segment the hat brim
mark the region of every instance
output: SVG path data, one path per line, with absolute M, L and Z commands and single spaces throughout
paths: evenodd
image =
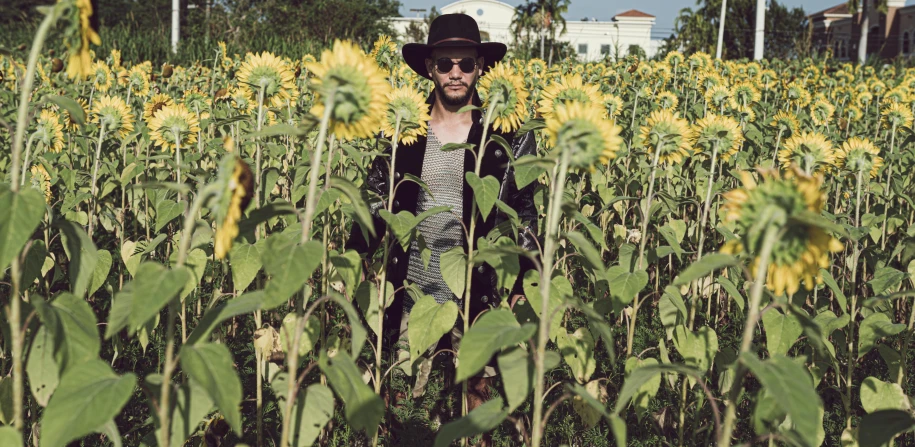
M 503 59 L 507 51 L 507 45 L 497 42 L 488 42 L 468 44 L 467 42 L 457 41 L 447 41 L 436 45 L 429 45 L 417 43 L 411 43 L 405 44 L 402 48 L 402 54 L 405 62 L 419 75 L 427 79 L 431 79 L 425 65 L 425 59 L 429 57 L 433 50 L 437 48 L 462 47 L 475 47 L 480 57 L 484 57 L 485 64 L 483 68 L 483 73 Z

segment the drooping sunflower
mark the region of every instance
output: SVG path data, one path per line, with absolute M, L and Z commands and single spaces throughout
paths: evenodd
M 184 91 L 181 103 L 187 107 L 187 109 L 198 115 L 201 120 L 209 118 L 212 104 L 212 98 L 195 87 Z
M 749 173 L 743 171 L 741 178 L 744 186 L 726 193 L 723 209 L 727 220 L 736 222 L 741 238 L 724 243 L 720 251 L 724 253 L 736 254 L 745 252 L 758 257 L 765 239 L 760 233 L 765 226 L 758 225 L 774 206 L 781 210 L 784 219 L 769 225 L 783 225 L 783 235 L 775 241 L 767 271 L 766 287 L 777 295 L 797 293 L 802 282 L 808 291 L 822 282 L 819 270 L 830 266 L 829 254 L 843 250 L 842 244 L 819 227 L 805 223 L 800 219 L 789 219 L 805 213 L 821 214 L 825 203 L 825 195 L 821 190 L 822 176 L 808 176 L 797 170 L 789 170 L 782 176 L 775 170 L 762 170 L 761 175 L 763 182 L 757 183 Z M 757 257 L 751 263 L 751 272 L 755 275 L 761 260 Z
M 855 98 L 855 104 L 860 108 L 865 109 L 870 105 L 873 100 L 873 95 L 866 91 L 862 91 L 864 92 L 859 92 Z
M 63 127 L 60 122 L 58 114 L 48 109 L 45 109 L 40 112 L 37 122 L 37 127 L 33 135 L 49 150 L 53 152 L 58 153 L 62 151 L 64 145 L 63 136 Z
M 881 110 L 881 122 L 885 128 L 890 129 L 894 127 L 898 129 L 900 127 L 911 127 L 913 120 L 913 112 L 905 105 L 897 103 L 892 103 Z
M 388 72 L 398 62 L 400 55 L 397 50 L 397 45 L 391 40 L 390 36 L 382 35 L 374 42 L 372 52 L 370 53 L 370 57 L 375 60 L 379 67 Z
M 705 94 L 705 98 L 708 103 L 709 107 L 715 110 L 722 110 L 729 100 L 731 94 L 730 89 L 723 85 L 715 85 L 708 89 Z
M 771 126 L 776 128 L 779 132 L 792 134 L 796 132 L 799 125 L 797 119 L 792 114 L 782 111 L 778 111 L 774 116 L 770 124 Z
M 45 168 L 42 164 L 39 163 L 34 165 L 30 168 L 31 178 L 31 186 L 44 194 L 46 203 L 50 205 L 52 198 L 51 185 L 50 180 L 51 180 L 50 176 Z
M 254 195 L 254 176 L 246 163 L 239 157 L 233 154 L 228 154 L 220 164 L 219 178 L 224 185 L 218 197 L 218 204 L 216 208 L 216 216 L 218 224 L 214 240 L 214 252 L 216 259 L 223 260 L 228 254 L 239 231 L 238 224 L 243 212 Z
M 200 130 L 199 123 L 195 114 L 191 112 L 182 104 L 165 106 L 158 110 L 148 122 L 148 126 L 150 130 L 150 136 L 155 145 L 165 150 L 174 151 L 179 143 L 181 147 L 186 148 L 197 142 L 197 135 Z
M 263 52 L 259 54 L 248 53 L 236 74 L 240 89 L 256 104 L 262 88 L 264 92 L 264 104 L 273 107 L 284 107 L 287 100 L 293 101 L 298 94 L 293 71 L 287 62 L 269 52 Z
M 794 167 L 808 175 L 829 171 L 833 165 L 835 157 L 833 145 L 824 135 L 817 132 L 799 132 L 787 140 L 778 154 L 779 161 L 784 170 Z
M 605 95 L 603 99 L 604 105 L 607 115 L 608 119 L 615 120 L 621 114 L 623 106 L 623 100 L 618 96 L 610 94 L 612 95 Z
M 784 91 L 785 98 L 792 107 L 806 107 L 810 102 L 812 98 L 810 93 L 805 85 L 797 80 L 788 85 Z
M 876 177 L 880 168 L 883 164 L 883 159 L 879 155 L 880 151 L 869 139 L 857 137 L 852 137 L 844 143 L 835 153 L 835 163 L 837 167 L 846 169 L 851 172 L 856 173 L 859 171 L 869 173 L 871 178 Z
M 101 45 L 101 40 L 96 30 L 92 28 L 91 19 L 93 15 L 93 8 L 91 0 L 74 0 L 73 5 L 67 12 L 67 18 L 71 23 L 66 34 L 65 43 L 69 53 L 69 60 L 67 68 L 67 75 L 71 78 L 84 78 L 90 75 L 92 71 L 92 60 L 89 48 L 90 42 L 95 45 Z M 58 0 L 59 3 L 64 0 Z
M 743 82 L 733 86 L 731 92 L 731 106 L 736 109 L 749 107 L 754 103 L 759 101 L 761 97 L 759 90 L 754 86 L 748 82 Z
M 599 86 L 595 84 L 584 84 L 581 76 L 576 74 L 562 76 L 559 81 L 549 83 L 544 89 L 541 94 L 541 98 L 538 103 L 539 105 L 538 111 L 545 119 L 554 112 L 555 108 L 560 104 L 571 101 L 576 101 L 585 104 L 591 103 L 600 99 L 601 95 Z
M 542 77 L 545 73 L 547 69 L 547 64 L 542 60 L 538 58 L 533 58 L 528 61 L 527 66 L 527 72 L 531 75 L 536 78 Z
M 150 89 L 149 78 L 148 74 L 144 71 L 143 67 L 139 65 L 136 65 L 130 69 L 127 74 L 127 81 L 132 93 L 135 97 L 144 98 L 149 95 Z
M 144 103 L 143 119 L 148 122 L 153 116 L 153 115 L 164 107 L 174 105 L 174 100 L 169 95 L 161 93 L 157 93 Z
M 97 61 L 92 67 L 90 74 L 90 77 L 94 87 L 97 92 L 104 93 L 108 92 L 110 88 L 114 85 L 116 81 L 110 69 L 106 63 L 102 61 Z
M 249 99 L 245 91 L 240 88 L 236 87 L 229 92 L 229 101 L 232 107 L 237 111 L 245 114 L 252 113 L 256 107 L 256 102 Z
M 92 122 L 104 125 L 107 133 L 112 133 L 117 134 L 119 138 L 125 138 L 134 128 L 133 122 L 134 118 L 123 99 L 117 96 L 112 97 L 106 95 L 95 102 L 91 112 Z
M 74 132 L 78 130 L 80 126 L 80 122 L 78 121 L 76 117 L 72 116 L 69 111 L 63 109 L 63 120 L 65 129 L 69 132 Z M 85 99 L 81 98 L 77 98 L 76 100 L 83 112 L 82 119 L 84 123 L 89 117 L 89 112 L 88 103 Z
M 692 131 L 684 118 L 680 118 L 677 113 L 666 110 L 656 110 L 650 114 L 645 125 L 640 128 L 640 141 L 653 157 L 657 152 L 658 164 L 679 164 L 691 155 L 691 149 Z
M 312 63 L 307 66 L 315 76 L 312 82 L 314 90 L 319 93 L 310 112 L 319 118 L 325 116 L 325 104 L 330 100 L 333 108 L 327 112 L 330 122 L 330 129 L 339 139 L 346 140 L 368 137 L 378 129 L 386 108 L 386 95 L 390 91 L 390 87 L 378 65 L 350 41 L 334 41 L 333 50 L 324 50 L 320 62 Z
M 527 119 L 527 100 L 529 93 L 524 87 L 523 78 L 508 65 L 500 62 L 490 69 L 479 81 L 479 94 L 483 102 L 484 109 L 488 109 L 489 105 L 495 103 L 492 123 L 495 129 L 500 129 L 504 132 L 511 132 L 519 128 L 523 121 Z
M 661 109 L 668 110 L 673 110 L 677 108 L 679 101 L 677 96 L 671 92 L 667 91 L 662 91 L 655 96 L 655 101 Z
M 676 67 L 683 63 L 685 59 L 682 53 L 676 50 L 670 52 L 665 56 L 664 61 L 672 67 Z
M 695 142 L 694 147 L 699 150 L 705 152 L 711 152 L 716 145 L 718 149 L 718 156 L 725 161 L 738 152 L 744 141 L 744 136 L 739 123 L 731 117 L 709 114 L 694 125 L 693 138 Z
M 824 99 L 819 99 L 810 106 L 810 115 L 814 125 L 819 126 L 827 125 L 831 120 L 835 111 L 835 107 L 828 101 Z
M 554 110 L 545 120 L 546 132 L 551 147 L 564 151 L 570 151 L 570 167 L 594 170 L 596 164 L 605 164 L 611 159 L 615 158 L 617 152 L 623 143 L 623 139 L 619 135 L 621 131 L 621 127 L 603 118 L 604 112 L 599 104 L 572 101 L 557 106 Z
M 387 95 L 388 101 L 387 111 L 381 126 L 383 134 L 389 138 L 393 138 L 397 124 L 398 116 L 400 119 L 399 132 L 399 142 L 408 145 L 416 142 L 418 137 L 426 135 L 428 123 L 430 117 L 428 112 L 429 108 L 420 92 L 408 86 L 395 89 Z

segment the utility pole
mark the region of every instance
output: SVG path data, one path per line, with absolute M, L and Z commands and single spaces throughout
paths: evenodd
M 764 40 L 765 18 L 766 0 L 757 0 L 756 22 L 754 48 L 754 60 L 762 60 L 764 53 Z
M 721 59 L 722 53 L 723 38 L 726 8 L 727 4 L 727 0 L 723 0 L 722 3 L 720 16 L 718 37 L 717 42 L 716 59 Z
M 180 14 L 180 0 L 172 0 L 171 43 L 172 54 L 176 54 L 177 53 L 179 38 Z

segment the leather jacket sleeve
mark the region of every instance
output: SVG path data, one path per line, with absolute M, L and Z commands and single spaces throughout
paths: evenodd
M 515 180 L 514 168 L 510 166 L 506 171 L 502 184 L 502 193 L 500 199 L 517 212 L 520 221 L 517 244 L 525 250 L 539 253 L 539 245 L 537 240 L 539 215 L 534 202 L 534 194 L 537 182 L 533 182 L 518 190 Z M 523 135 L 517 136 L 512 143 L 513 158 L 517 159 L 523 156 L 536 154 L 537 150 L 536 138 L 532 130 Z M 521 257 L 519 276 L 512 290 L 512 294 L 523 294 L 523 278 L 526 272 L 534 267 L 533 261 L 525 257 Z

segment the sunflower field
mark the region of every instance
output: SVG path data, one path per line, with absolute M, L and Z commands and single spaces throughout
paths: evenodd
M 73 0 L 50 5 L 28 51 L 0 53 L 0 145 L 0 258 L 0 445 L 256 446 L 449 445 L 555 446 L 698 445 L 915 445 L 912 342 L 915 292 L 915 68 L 855 66 L 830 60 L 720 61 L 702 53 L 596 63 L 507 59 L 489 70 L 478 83 L 485 123 L 482 150 L 457 143 L 443 147 L 476 155 L 476 170 L 466 175 L 473 192 L 472 214 L 504 221 L 487 234 L 464 228 L 471 250 L 455 249 L 442 255 L 441 274 L 456 297 L 468 296 L 473 272 L 491 268 L 504 293 L 522 276 L 524 299 L 491 299 L 490 309 L 469 322 L 467 301 L 439 304 L 410 284 L 390 284 L 384 267 L 394 244 L 406 247 L 419 237 L 418 222 L 434 213 L 391 212 L 400 184 L 424 185 L 419 177 L 395 175 L 399 147 L 426 134 L 430 86 L 402 62 L 397 45 L 383 37 L 367 53 L 349 41 L 293 59 L 270 54 L 226 54 L 224 45 L 214 45 L 211 59 L 187 66 L 159 65 L 91 52 L 99 37 L 89 25 L 89 1 Z M 538 153 L 507 160 L 518 188 L 531 187 L 537 210 L 537 251 L 520 248 L 518 214 L 498 199 L 499 179 L 483 175 L 481 151 L 510 149 L 494 130 L 536 135 Z M 414 298 L 407 349 L 393 349 L 384 315 L 398 289 Z M 468 412 L 466 383 L 491 363 L 498 372 L 489 400 Z M 375 254 L 346 248 L 354 225 L 384 241 Z M 363 187 L 373 159 L 385 163 L 389 189 L 377 195 Z M 424 394 L 409 397 L 419 364 L 436 362 Z M 456 323 L 465 329 L 459 349 L 430 350 Z M 522 259 L 536 267 L 521 276 Z

